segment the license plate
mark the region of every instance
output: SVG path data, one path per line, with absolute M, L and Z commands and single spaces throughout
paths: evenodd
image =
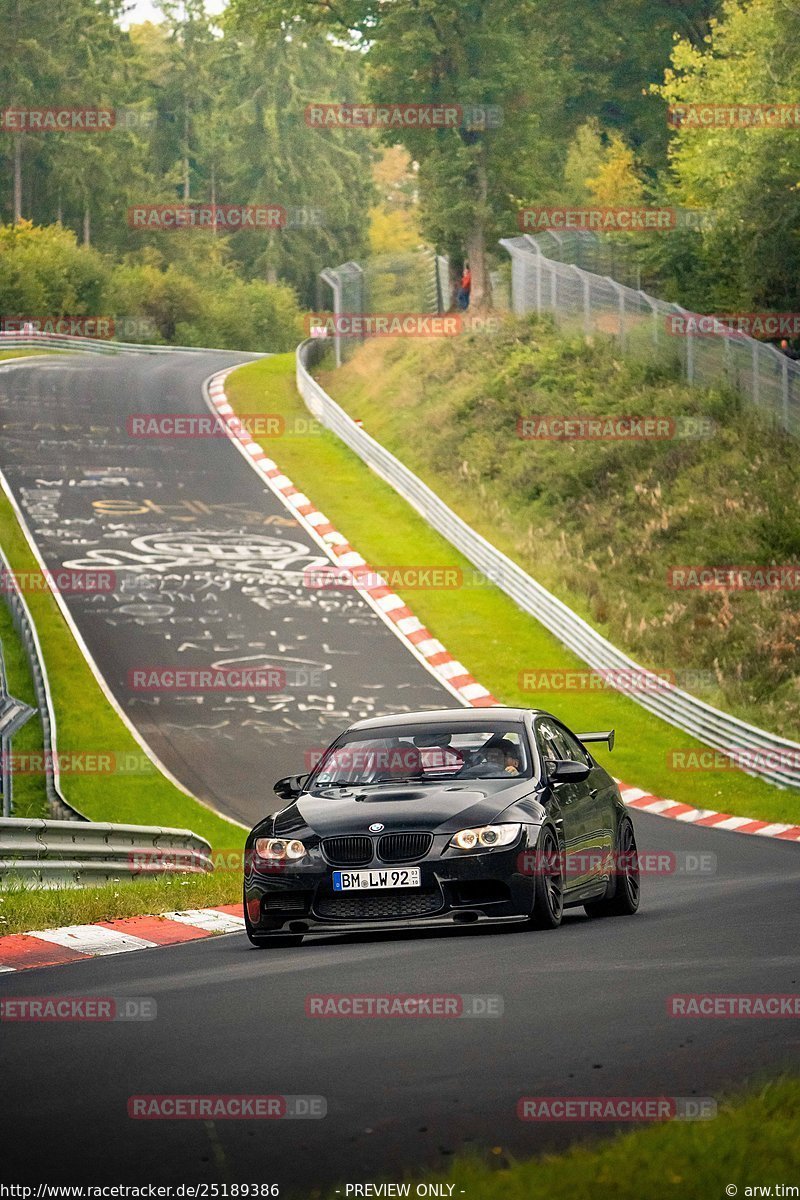
M 333 872 L 333 888 L 337 891 L 360 890 L 370 890 L 421 886 L 420 868 L 350 871 L 337 870 Z

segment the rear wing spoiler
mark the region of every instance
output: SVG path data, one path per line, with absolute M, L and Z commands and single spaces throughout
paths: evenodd
M 580 742 L 585 743 L 607 742 L 609 751 L 613 750 L 615 739 L 615 729 L 602 732 L 591 732 L 578 734 L 577 736 Z

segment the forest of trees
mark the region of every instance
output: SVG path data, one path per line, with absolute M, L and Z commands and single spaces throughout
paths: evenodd
M 473 267 L 473 305 L 491 304 L 488 276 L 498 237 L 515 233 L 517 209 L 527 204 L 669 204 L 707 213 L 702 225 L 640 240 L 639 251 L 657 271 L 666 296 L 698 310 L 797 309 L 800 269 L 800 135 L 797 128 L 669 128 L 667 105 L 690 102 L 792 102 L 800 63 L 800 13 L 781 0 L 449 0 L 232 0 L 222 16 L 209 17 L 201 0 L 160 0 L 161 22 L 128 25 L 121 0 L 0 1 L 0 314 L 117 312 L 149 316 L 163 339 L 256 347 L 269 335 L 278 349 L 293 344 L 302 312 L 321 304 L 317 274 L 322 266 L 425 243 Z M 501 113 L 497 125 L 386 132 L 308 126 L 305 106 L 324 101 L 446 103 Z M 141 204 L 280 205 L 287 215 L 283 228 L 238 231 L 132 229 L 127 210 Z M 51 108 L 114 110 L 116 122 L 106 130 L 67 132 L 14 127 L 13 111 Z

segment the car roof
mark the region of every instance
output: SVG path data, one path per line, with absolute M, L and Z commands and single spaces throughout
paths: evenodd
M 523 722 L 526 716 L 540 714 L 543 710 L 494 705 L 477 708 L 454 707 L 446 709 L 426 710 L 395 714 L 362 720 L 351 725 L 349 729 L 355 730 L 376 729 L 399 725 L 438 724 L 446 724 L 454 721 L 479 728 L 489 721 L 503 720 L 517 722 Z

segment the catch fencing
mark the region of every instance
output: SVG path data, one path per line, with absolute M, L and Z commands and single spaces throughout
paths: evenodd
M 573 263 L 552 258 L 554 238 L 549 234 L 500 239 L 500 243 L 512 257 L 512 309 L 520 315 L 532 312 L 551 314 L 560 330 L 588 335 L 602 334 L 615 338 L 623 354 L 677 366 L 688 384 L 701 387 L 721 387 L 737 394 L 770 422 L 800 437 L 800 366 L 771 345 L 728 328 L 719 319 L 705 332 L 695 332 L 698 315 L 676 304 L 659 300 L 639 288 L 632 288 L 607 275 L 600 275 Z M 558 252 L 586 259 L 594 235 L 586 233 L 558 246 Z
M 320 278 L 332 289 L 333 313 L 336 318 L 343 314 L 408 313 L 442 313 L 450 307 L 448 264 L 447 259 L 427 249 L 392 255 L 380 255 L 370 259 L 364 267 L 353 261 L 320 271 Z M 336 331 L 328 340 L 332 343 L 336 367 L 340 366 L 365 338 L 354 336 L 343 337 Z

